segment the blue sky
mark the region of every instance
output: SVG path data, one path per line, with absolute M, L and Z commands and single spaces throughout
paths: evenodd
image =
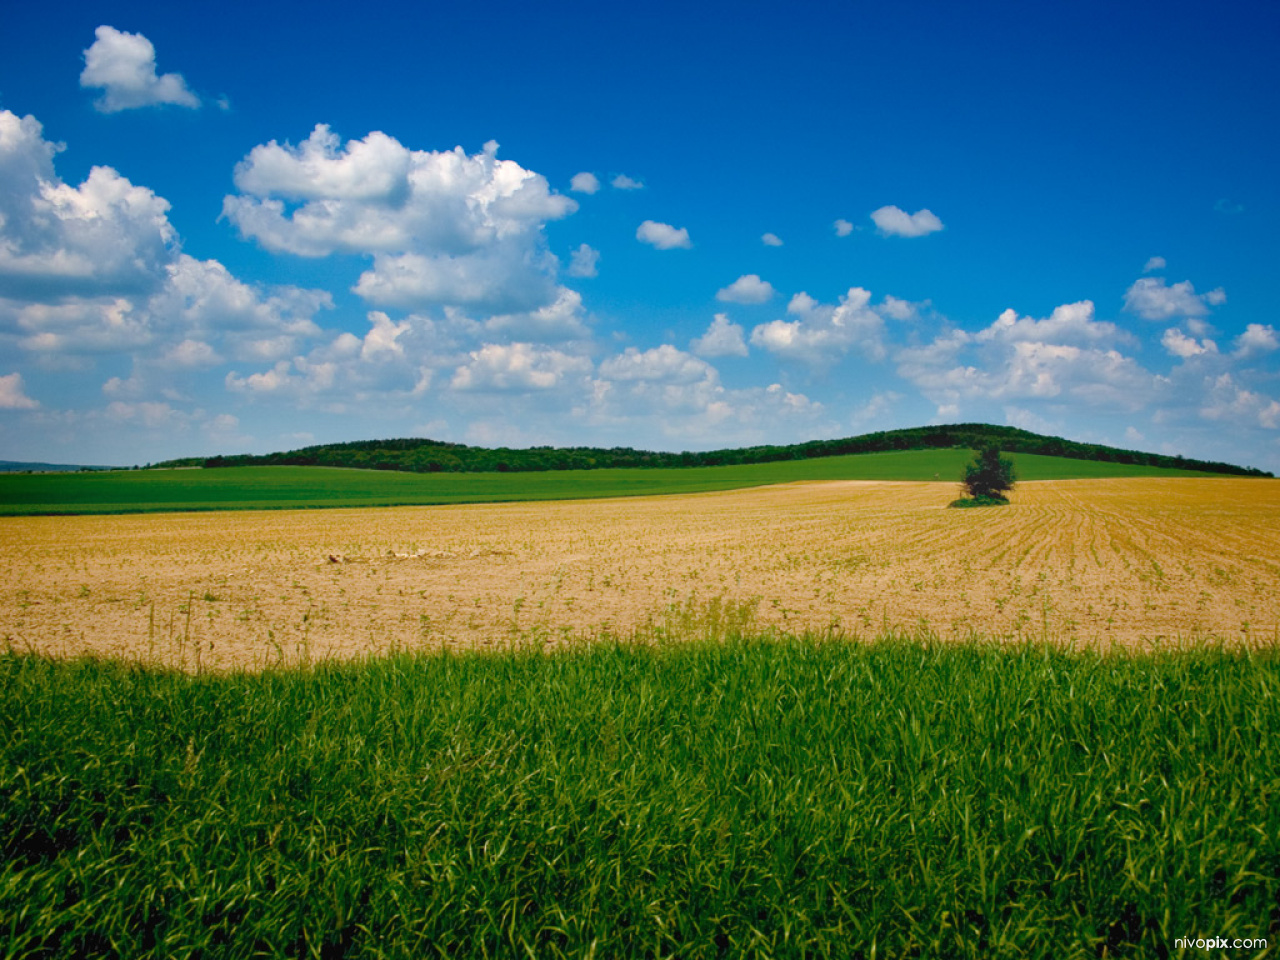
M 1274 3 L 1138 4 L 652 4 L 623 10 L 594 4 L 298 5 L 266 2 L 207 5 L 104 3 L 18 4 L 0 34 L 0 458 L 124 464 L 372 437 L 421 436 L 487 445 L 582 444 L 684 449 L 813 439 L 936 422 L 989 421 L 1103 443 L 1280 469 L 1280 322 L 1273 305 L 1279 270 L 1280 10 Z

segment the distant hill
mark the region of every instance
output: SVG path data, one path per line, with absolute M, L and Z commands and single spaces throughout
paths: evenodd
M 1231 464 L 1121 449 L 1038 434 L 1012 427 L 983 424 L 956 424 L 876 432 L 848 438 L 786 445 L 767 445 L 700 452 L 667 453 L 620 447 L 607 449 L 588 447 L 483 448 L 426 439 L 407 438 L 327 444 L 263 455 L 239 455 L 165 461 L 154 467 L 199 466 L 217 468 L 257 465 L 321 466 L 416 472 L 514 472 L 619 468 L 719 466 L 810 459 L 852 454 L 942 448 L 977 448 L 993 444 L 1003 451 L 1245 476 L 1271 477 L 1272 473 Z
M 27 462 L 0 460 L 0 473 L 17 472 L 71 472 L 110 470 L 121 468 L 99 465 L 58 464 L 39 462 Z

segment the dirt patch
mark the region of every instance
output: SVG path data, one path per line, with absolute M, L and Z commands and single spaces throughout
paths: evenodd
M 1025 483 L 1009 507 L 963 511 L 940 509 L 956 495 L 953 483 L 833 482 L 649 499 L 351 510 L 98 517 L 7 518 L 0 521 L 0 639 L 17 650 L 143 658 L 190 669 L 261 666 L 423 647 L 550 643 L 665 624 L 674 629 L 713 629 L 713 618 L 797 631 L 834 629 L 866 635 L 888 629 L 927 629 L 950 638 L 982 634 L 1128 643 L 1201 634 L 1273 642 L 1280 628 L 1280 482 L 1248 479 L 1125 479 Z

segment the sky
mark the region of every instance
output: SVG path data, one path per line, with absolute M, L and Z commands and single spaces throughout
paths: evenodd
M 131 465 L 178 457 L 284 450 L 321 442 L 412 436 L 489 446 L 582 445 L 678 450 L 793 442 L 935 423 L 992 422 L 1087 441 L 1280 470 L 1280 55 L 1280 6 L 1271 1 L 1199 3 L 867 3 L 533 4 L 141 3 L 72 1 L 7 8 L 0 33 L 0 459 Z

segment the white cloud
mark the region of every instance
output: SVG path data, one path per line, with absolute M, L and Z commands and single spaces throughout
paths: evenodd
M 103 89 L 104 93 L 95 103 L 95 107 L 102 112 L 108 113 L 149 106 L 169 104 L 192 108 L 200 107 L 200 100 L 187 86 L 182 76 L 176 72 L 157 76 L 154 45 L 144 36 L 120 31 L 103 24 L 95 30 L 96 40 L 84 53 L 85 67 L 80 77 L 81 87 Z
M 918 321 L 920 305 L 928 306 L 930 301 L 924 301 L 921 305 L 887 294 L 875 309 L 884 317 L 903 322 Z
M 973 335 L 962 330 L 944 331 L 933 342 L 900 350 L 896 356 L 899 375 L 915 385 L 940 408 L 940 416 L 958 416 L 961 401 L 1001 401 L 1069 397 L 1091 406 L 1137 410 L 1151 400 L 1160 389 L 1160 381 L 1130 358 L 1104 345 L 1110 341 L 1129 341 L 1130 337 L 1113 324 L 1093 320 L 1093 303 L 1084 301 L 1060 306 L 1046 319 L 1019 318 L 1013 310 L 1006 310 L 992 325 Z
M 293 353 L 305 341 L 321 334 L 313 318 L 319 311 L 333 307 L 329 292 L 285 286 L 262 292 L 236 279 L 218 260 L 201 261 L 182 253 L 166 270 L 165 284 L 141 309 L 149 328 L 158 336 L 179 336 L 222 341 L 236 358 L 275 359 Z
M 1235 356 L 1245 358 L 1280 349 L 1280 339 L 1275 328 L 1269 325 L 1250 323 L 1244 332 L 1235 339 Z
M 246 236 L 256 238 L 268 249 L 318 257 L 335 252 L 380 253 L 419 252 L 429 254 L 461 256 L 510 237 L 537 232 L 544 221 L 563 217 L 578 209 L 575 200 L 552 192 L 544 178 L 510 161 L 496 159 L 497 143 L 487 143 L 484 152 L 468 157 L 459 146 L 450 152 L 410 151 L 393 138 L 377 131 L 342 146 L 340 138 L 321 123 L 298 148 L 271 142 L 256 147 L 236 167 L 235 180 L 242 193 L 225 197 L 223 212 Z M 302 205 L 286 213 L 285 201 L 302 201 Z
M 766 232 L 761 237 L 762 243 L 767 246 L 775 247 L 779 247 L 783 246 L 783 241 L 775 234 L 771 232 Z
M 623 354 L 611 357 L 601 362 L 598 373 L 601 378 L 614 381 L 659 381 L 667 383 L 694 383 L 716 375 L 714 369 L 704 361 L 666 343 L 656 348 L 643 352 L 634 347 L 628 347 Z
M 163 362 L 166 366 L 184 368 L 209 368 L 217 365 L 223 361 L 212 346 L 205 342 L 193 339 L 186 339 L 171 347 L 164 355 Z M 120 382 L 114 378 L 111 382 Z
M 668 224 L 647 220 L 641 224 L 636 233 L 637 239 L 651 245 L 660 250 L 667 250 L 677 248 L 691 248 L 692 244 L 686 228 L 676 228 Z
M 543 223 L 574 213 L 577 201 L 551 191 L 544 177 L 497 156 L 498 145 L 491 140 L 480 154 L 468 156 L 460 147 L 442 152 L 410 151 L 393 138 L 377 131 L 346 145 L 322 123 L 297 147 L 271 142 L 254 148 L 236 168 L 236 182 L 242 193 L 224 198 L 223 213 L 246 235 L 271 250 L 315 257 L 344 252 L 374 255 L 373 268 L 362 275 L 354 290 L 373 304 L 411 309 L 447 303 L 498 312 L 535 309 L 554 300 L 557 260 L 546 250 Z
M 570 179 L 570 191 L 591 195 L 599 191 L 601 187 L 600 181 L 593 173 L 584 171 L 576 174 Z
M 656 423 L 666 438 L 710 440 L 720 445 L 729 442 L 761 442 L 762 428 L 782 422 L 812 423 L 822 410 L 822 405 L 778 385 L 734 391 L 724 387 L 714 367 L 666 343 L 649 351 L 630 349 L 601 363 L 598 378 L 591 380 L 589 396 L 573 412 L 593 424 L 627 425 L 631 430 Z
M 184 428 L 193 420 L 193 415 L 176 409 L 166 402 L 142 402 L 132 403 L 121 401 L 112 401 L 105 410 L 105 415 L 108 420 L 138 424 L 150 430 L 177 428 Z
M 410 189 L 408 179 L 415 160 L 413 154 L 393 138 L 380 131 L 373 131 L 363 139 L 350 141 L 343 147 L 339 136 L 323 124 L 318 124 L 307 139 L 296 147 L 282 146 L 275 140 L 255 147 L 235 168 L 235 185 L 244 193 L 258 197 L 277 196 L 291 200 L 360 201 L 381 201 L 388 204 L 405 200 Z M 437 185 L 459 166 L 448 161 L 465 159 L 448 153 L 444 165 L 447 170 L 431 169 Z M 368 249 L 353 242 L 354 249 Z
M 849 351 L 855 349 L 872 361 L 884 359 L 884 321 L 868 304 L 871 296 L 868 290 L 855 287 L 842 296 L 838 305 L 821 304 L 803 292 L 796 294 L 787 306 L 788 313 L 796 317 L 794 321 L 776 320 L 754 327 L 749 342 L 783 358 L 797 360 L 816 369 L 823 369 L 836 363 Z
M 0 110 L 0 331 L 12 335 L 20 348 L 35 354 L 43 365 L 73 362 L 74 358 L 114 352 L 132 354 L 135 365 L 175 369 L 211 365 L 227 351 L 240 358 L 279 359 L 319 332 L 311 317 L 332 304 L 329 293 L 285 287 L 262 292 L 238 281 L 217 261 L 200 261 L 179 252 L 178 236 L 166 217 L 170 205 L 148 188 L 136 186 L 108 167 L 94 167 L 80 187 L 70 187 L 57 177 L 52 161 L 60 146 L 45 141 L 39 122 Z M 134 385 L 152 382 L 135 369 Z
M 885 416 L 902 399 L 901 395 L 893 391 L 885 391 L 874 394 L 864 406 L 855 410 L 850 419 L 851 425 L 856 429 L 861 429 Z
M 1036 341 L 1055 344 L 1090 343 L 1131 339 L 1114 324 L 1094 320 L 1094 303 L 1086 301 L 1058 306 L 1048 318 L 1038 320 L 1028 317 L 1019 317 L 1013 309 L 1004 310 L 992 325 L 975 335 L 976 342 L 1001 341 L 1009 342 Z
M 396 341 L 412 327 L 409 320 L 396 324 L 382 311 L 371 311 L 366 315 L 371 326 L 362 343 L 360 356 L 362 360 L 372 360 L 387 356 L 400 357 L 404 355 L 404 346 Z
M 22 300 L 46 300 L 77 296 L 144 292 L 160 284 L 164 266 L 173 258 L 177 237 L 167 218 L 169 203 L 146 188 L 135 186 L 110 167 L 94 166 L 80 187 L 67 186 L 54 174 L 53 157 L 62 147 L 44 140 L 40 123 L 33 117 L 20 118 L 8 111 L 0 111 L 0 296 Z
M 643 183 L 624 174 L 619 174 L 612 179 L 611 186 L 616 189 L 629 191 L 643 189 L 644 185 Z
M 224 381 L 227 391 L 261 397 L 283 397 L 305 406 L 311 405 L 317 398 L 334 391 L 340 366 L 335 362 L 314 362 L 304 357 L 295 357 L 292 361 L 280 360 L 271 369 L 242 378 L 232 370 L 227 374 Z M 343 407 L 339 406 L 329 408 L 339 412 Z
M 1251 427 L 1256 426 L 1271 430 L 1280 429 L 1280 403 L 1269 397 L 1240 387 L 1229 374 L 1224 373 L 1210 381 L 1205 401 L 1200 411 L 1204 418 L 1216 421 L 1230 421 L 1242 426 Z
M 1206 339 L 1199 341 L 1187 336 L 1176 328 L 1169 328 L 1163 334 L 1161 342 L 1169 354 L 1185 359 L 1200 355 L 1217 353 L 1217 346 L 1213 340 Z
M 11 410 L 20 410 L 35 409 L 39 407 L 39 403 L 25 394 L 22 375 L 16 372 L 0 377 L 0 409 Z
M 1059 435 L 1062 431 L 1062 427 L 1027 409 L 1011 405 L 1004 407 L 1005 420 L 1008 425 L 1022 429 L 1049 435 Z
M 721 301 L 742 304 L 760 304 L 768 301 L 774 295 L 775 291 L 771 284 L 762 280 L 757 274 L 747 274 L 740 277 L 730 285 L 718 291 L 715 298 Z
M 1165 268 L 1167 264 L 1165 258 L 1160 256 L 1154 256 L 1149 258 L 1144 267 L 1142 272 L 1147 273 Z
M 731 322 L 726 314 L 720 313 L 715 315 L 712 322 L 703 336 L 694 340 L 691 344 L 692 352 L 702 357 L 737 356 L 748 356 L 748 350 L 744 337 L 744 328 Z
M 513 343 L 508 345 L 485 344 L 479 349 L 470 353 L 470 360 L 456 369 L 451 382 L 452 389 L 459 391 L 515 392 L 544 392 L 557 389 L 571 379 L 589 376 L 593 364 L 586 358 L 527 343 Z
M 277 361 L 270 368 L 245 375 L 233 370 L 225 379 L 226 389 L 261 401 L 281 401 L 304 408 L 321 408 L 336 413 L 362 411 L 373 415 L 385 414 L 395 402 L 413 403 L 431 387 L 439 371 L 457 366 L 467 355 L 459 351 L 447 327 L 465 328 L 468 337 L 484 332 L 480 324 L 457 317 L 440 321 L 414 314 L 397 321 L 377 310 L 367 313 L 368 327 L 362 337 L 345 331 L 305 354 Z
M 329 293 L 285 287 L 262 291 L 241 283 L 216 261 L 199 261 L 184 254 L 166 268 L 163 286 L 149 297 L 70 297 L 59 303 L 14 303 L 0 299 L 0 330 L 9 329 L 17 338 L 17 345 L 35 356 L 42 365 L 82 363 L 78 358 L 109 354 L 132 357 L 135 371 L 128 384 L 132 396 L 164 388 L 174 379 L 164 373 L 214 366 L 227 357 L 256 361 L 272 361 L 287 356 L 321 333 L 312 316 L 331 305 Z
M 122 297 L 73 298 L 61 303 L 18 303 L 0 300 L 0 328 L 16 336 L 20 348 L 44 358 L 81 356 L 113 352 L 125 352 L 142 349 L 154 342 L 155 336 L 148 318 L 130 299 Z
M 848 237 L 855 229 L 854 224 L 844 219 L 837 219 L 833 225 L 835 232 L 838 237 Z
M 570 265 L 567 272 L 571 277 L 587 278 L 596 277 L 598 273 L 597 267 L 600 257 L 600 252 L 591 247 L 587 243 L 583 243 L 572 252 Z
M 1220 305 L 1227 299 L 1221 287 L 1202 295 L 1196 294 L 1191 281 L 1185 281 L 1168 286 L 1162 277 L 1137 279 L 1126 292 L 1124 300 L 1124 309 L 1147 320 L 1166 321 L 1176 317 L 1202 317 L 1208 314 L 1210 306 Z
M 353 289 L 361 297 L 374 305 L 411 310 L 447 304 L 489 312 L 512 312 L 536 309 L 553 301 L 557 290 L 553 275 L 554 261 L 547 256 L 532 256 L 526 244 L 512 240 L 495 242 L 490 248 L 465 256 L 437 256 L 414 253 L 376 255 L 372 269 L 362 273 Z
M 488 335 L 498 335 L 513 341 L 557 342 L 588 339 L 591 333 L 585 323 L 581 294 L 566 287 L 559 287 L 556 299 L 551 303 L 532 311 L 491 316 L 482 326 Z
M 941 220 L 928 209 L 922 209 L 913 214 L 908 214 L 897 206 L 887 205 L 876 210 L 870 215 L 880 233 L 887 236 L 918 237 L 943 230 L 944 226 Z

